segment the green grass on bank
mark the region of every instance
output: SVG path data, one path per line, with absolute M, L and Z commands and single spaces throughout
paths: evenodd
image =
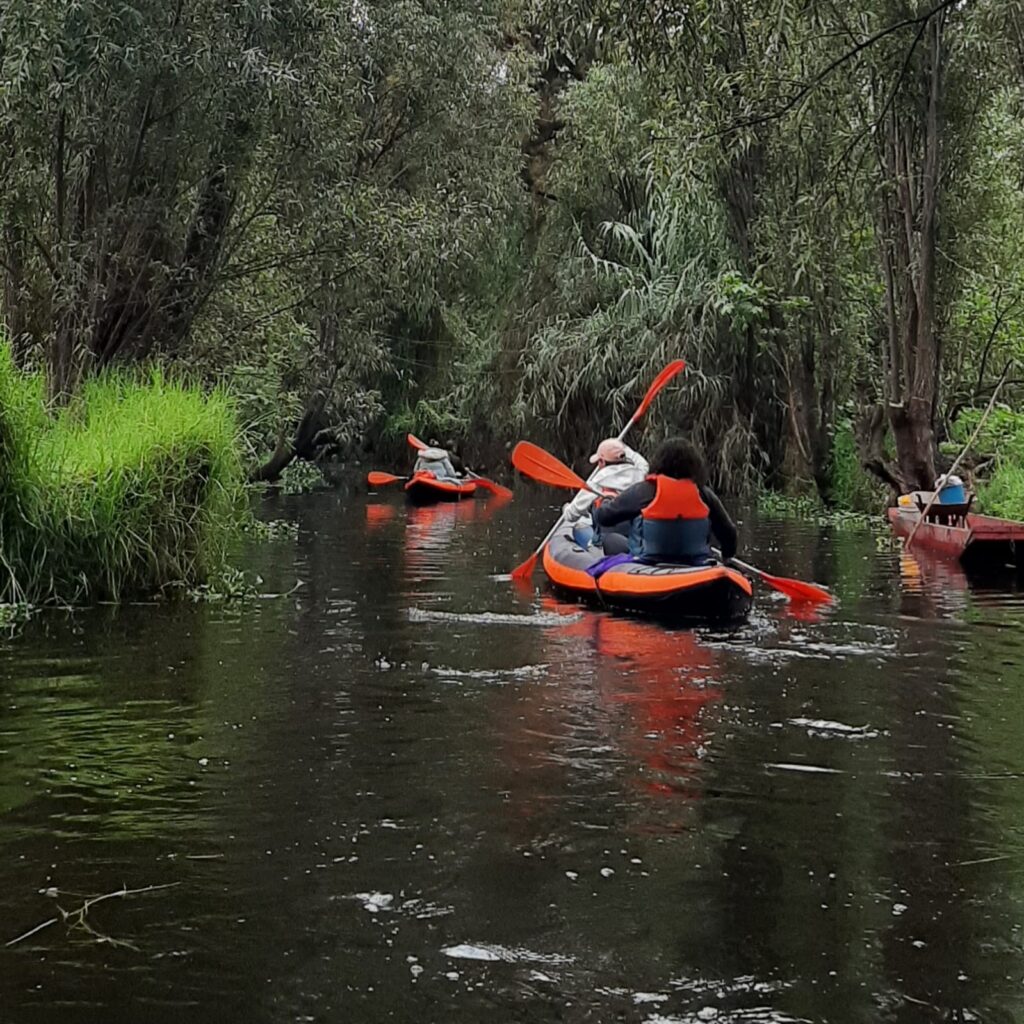
M 979 468 L 977 486 L 979 509 L 987 514 L 1014 519 L 1024 519 L 1024 414 L 1010 409 L 996 407 L 985 422 L 973 445 L 970 462 Z M 984 411 L 980 409 L 967 409 L 960 415 L 953 427 L 951 441 L 943 449 L 951 456 L 957 454 L 973 433 Z
M 238 429 L 231 401 L 223 393 L 206 394 L 160 375 L 112 374 L 89 383 L 75 400 L 51 418 L 46 412 L 42 377 L 17 371 L 7 345 L 0 345 L 0 601 L 73 602 L 89 599 L 114 599 L 199 583 L 223 566 L 227 543 L 245 520 L 244 477 L 238 451 Z

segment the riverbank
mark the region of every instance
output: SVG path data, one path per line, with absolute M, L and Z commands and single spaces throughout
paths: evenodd
M 47 412 L 42 376 L 16 370 L 8 347 L 0 351 L 0 552 L 3 562 L 0 603 L 71 603 L 155 593 L 175 585 L 200 584 L 223 565 L 227 546 L 247 517 L 237 422 L 231 401 L 220 391 L 207 394 L 160 374 L 110 374 L 88 383 L 74 400 L 53 414 Z

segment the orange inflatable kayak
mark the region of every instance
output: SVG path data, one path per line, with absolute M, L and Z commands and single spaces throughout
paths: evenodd
M 410 501 L 419 504 L 427 504 L 440 501 L 457 501 L 474 495 L 478 487 L 472 480 L 461 483 L 436 478 L 432 473 L 421 472 L 415 474 L 405 485 L 405 491 Z
M 746 617 L 752 604 L 752 587 L 748 578 L 738 571 L 719 564 L 695 567 L 671 564 L 649 565 L 628 561 L 611 567 L 596 579 L 586 571 L 606 557 L 600 550 L 582 549 L 569 537 L 558 535 L 546 545 L 543 554 L 543 567 L 554 587 L 564 594 L 593 600 L 608 606 L 653 613 L 673 618 L 735 621 Z

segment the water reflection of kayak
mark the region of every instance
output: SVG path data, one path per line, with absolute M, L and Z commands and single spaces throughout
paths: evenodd
M 477 489 L 476 484 L 471 481 L 457 483 L 438 479 L 430 473 L 415 473 L 405 486 L 406 495 L 412 503 L 427 504 L 442 501 L 458 501 L 474 495 Z
M 546 573 L 556 589 L 573 596 L 597 600 L 606 605 L 683 619 L 735 620 L 747 617 L 752 601 L 752 588 L 749 580 L 739 572 L 721 565 L 690 567 L 674 565 L 647 565 L 631 562 L 615 565 L 595 580 L 587 571 L 605 556 L 600 551 L 580 549 L 571 538 L 556 535 L 544 549 L 543 564 Z

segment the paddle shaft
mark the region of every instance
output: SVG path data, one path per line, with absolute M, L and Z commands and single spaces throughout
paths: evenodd
M 767 574 L 763 571 L 735 557 L 723 561 L 728 564 L 732 565 L 758 577 L 763 579 Z M 714 552 L 721 557 L 719 552 Z
M 616 438 L 622 442 L 633 425 L 647 410 L 656 396 L 670 380 L 685 368 L 685 361 L 677 360 L 671 363 L 655 378 L 634 414 L 618 434 Z M 532 564 L 563 523 L 565 515 L 564 509 L 557 521 L 524 565 L 530 564 L 530 572 L 532 573 Z M 598 466 L 590 475 L 586 481 L 589 486 L 599 469 Z
M 534 556 L 540 555 L 540 553 L 562 525 L 565 518 L 564 508 L 559 517 L 551 529 L 534 551 Z M 594 477 L 599 471 L 600 467 L 592 471 L 585 483 L 585 489 L 600 497 L 604 496 L 592 486 L 592 481 Z M 629 430 L 636 420 L 635 415 L 626 425 L 617 436 L 619 441 L 623 440 Z
M 483 477 L 470 470 L 466 469 L 465 475 L 474 480 L 479 482 L 483 485 L 485 490 L 489 490 L 496 496 L 512 497 L 513 493 L 510 489 L 488 478 Z

